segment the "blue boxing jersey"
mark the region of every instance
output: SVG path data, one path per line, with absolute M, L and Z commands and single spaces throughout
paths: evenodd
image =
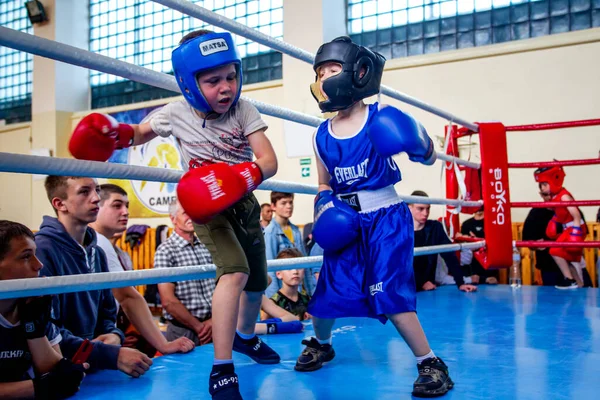
M 401 180 L 401 173 L 396 163 L 391 157 L 383 158 L 376 152 L 367 134 L 367 127 L 378 108 L 378 103 L 368 105 L 368 115 L 363 125 L 357 133 L 348 137 L 338 137 L 331 130 L 331 120 L 327 120 L 320 125 L 314 138 L 317 155 L 331 176 L 330 185 L 334 193 L 339 194 L 350 193 L 365 190 L 376 190 L 395 184 Z

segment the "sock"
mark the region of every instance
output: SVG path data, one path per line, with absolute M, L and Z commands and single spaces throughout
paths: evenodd
M 216 378 L 223 375 L 230 374 L 234 373 L 234 365 L 232 359 L 224 360 L 218 359 L 214 359 L 211 374 L 211 378 Z
M 255 333 L 250 334 L 246 334 L 242 333 L 237 330 L 236 331 L 237 335 L 240 336 L 241 339 L 243 339 L 243 341 L 249 341 L 255 338 L 256 337 Z
M 431 349 L 430 352 L 427 354 L 423 356 L 417 356 L 415 357 L 417 362 L 417 364 L 419 364 L 423 361 L 429 358 L 434 358 L 435 356 L 434 352 Z
M 326 344 L 331 345 L 332 343 L 332 336 L 331 336 L 327 339 L 322 340 L 318 338 L 316 338 L 316 339 L 320 345 L 324 345 Z
M 220 365 L 229 364 L 233 364 L 233 360 L 231 359 L 214 359 L 213 361 L 213 365 Z

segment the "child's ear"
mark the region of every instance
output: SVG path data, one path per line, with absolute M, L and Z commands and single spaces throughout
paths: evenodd
M 67 210 L 66 205 L 65 205 L 63 200 L 58 197 L 54 197 L 53 199 L 52 197 L 51 203 L 53 207 L 56 211 L 61 211 L 65 212 Z
M 362 79 L 366 73 L 366 69 L 363 65 L 363 68 L 362 66 L 359 72 L 359 79 Z

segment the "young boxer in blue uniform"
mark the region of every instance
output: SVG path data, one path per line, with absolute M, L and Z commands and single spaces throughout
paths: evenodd
M 308 311 L 312 316 L 316 337 L 301 342 L 306 345 L 295 366 L 296 371 L 314 371 L 335 357 L 330 336 L 335 319 L 342 317 L 373 317 L 384 323 L 389 319 L 414 353 L 419 375 L 413 386 L 413 395 L 425 397 L 441 396 L 453 387 L 446 365 L 431 349 L 416 314 L 415 282 L 413 272 L 413 220 L 407 205 L 400 200 L 393 186 L 401 180 L 401 173 L 391 156 L 405 151 L 413 161 L 431 165 L 436 159 L 433 143 L 420 123 L 410 116 L 391 106 L 367 105 L 361 100 L 378 93 L 385 60 L 382 56 L 354 43 L 347 37 L 341 37 L 319 47 L 314 64 L 317 80 L 310 87 L 323 112 L 339 112 L 336 116 L 320 125 L 314 137 L 320 191 L 315 200 L 314 240 L 324 249 L 324 261 L 314 296 L 309 304 Z

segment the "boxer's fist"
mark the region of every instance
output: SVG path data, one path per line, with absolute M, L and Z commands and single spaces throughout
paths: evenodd
M 331 191 L 320 191 L 315 200 L 315 209 L 314 224 L 312 232 L 314 240 L 325 250 L 338 251 L 356 240 L 359 228 L 358 213 L 352 208 L 335 197 Z
M 582 228 L 580 227 L 571 227 L 567 230 L 569 231 L 569 236 L 567 237 L 567 241 L 570 242 L 580 242 L 584 241 L 584 233 Z
M 133 143 L 134 135 L 134 130 L 129 124 L 120 124 L 112 117 L 105 114 L 93 113 L 83 118 L 78 124 L 71 137 L 69 144 L 69 150 L 73 157 L 80 159 L 96 161 L 107 161 L 115 150 L 129 147 Z
M 246 181 L 238 172 L 228 165 L 224 163 L 218 163 L 197 168 L 191 169 L 183 175 L 177 187 L 177 194 L 180 204 L 191 219 L 198 224 L 206 224 L 211 218 L 235 204 L 247 191 L 248 187 Z
M 548 223 L 545 233 L 548 238 L 554 240 L 558 238 L 560 234 L 560 228 L 562 228 L 561 224 L 557 222 L 556 217 L 553 217 Z
M 257 187 L 263 181 L 263 177 L 262 172 L 257 164 L 253 162 L 246 162 L 231 166 L 232 170 L 239 174 L 239 175 L 246 183 L 247 189 L 246 193 L 254 191 Z
M 422 163 L 426 165 L 432 165 L 436 160 L 436 154 L 434 150 L 433 142 L 422 125 L 410 115 L 405 113 L 394 107 L 390 106 L 386 106 L 377 112 L 372 118 L 367 131 L 370 139 L 375 149 L 381 156 L 386 158 L 402 152 L 407 153 L 411 161 Z
M 65 399 L 77 393 L 80 385 L 85 376 L 85 369 L 87 368 L 82 365 L 74 364 L 63 357 L 49 372 L 36 376 L 33 380 L 34 391 L 35 399 Z

